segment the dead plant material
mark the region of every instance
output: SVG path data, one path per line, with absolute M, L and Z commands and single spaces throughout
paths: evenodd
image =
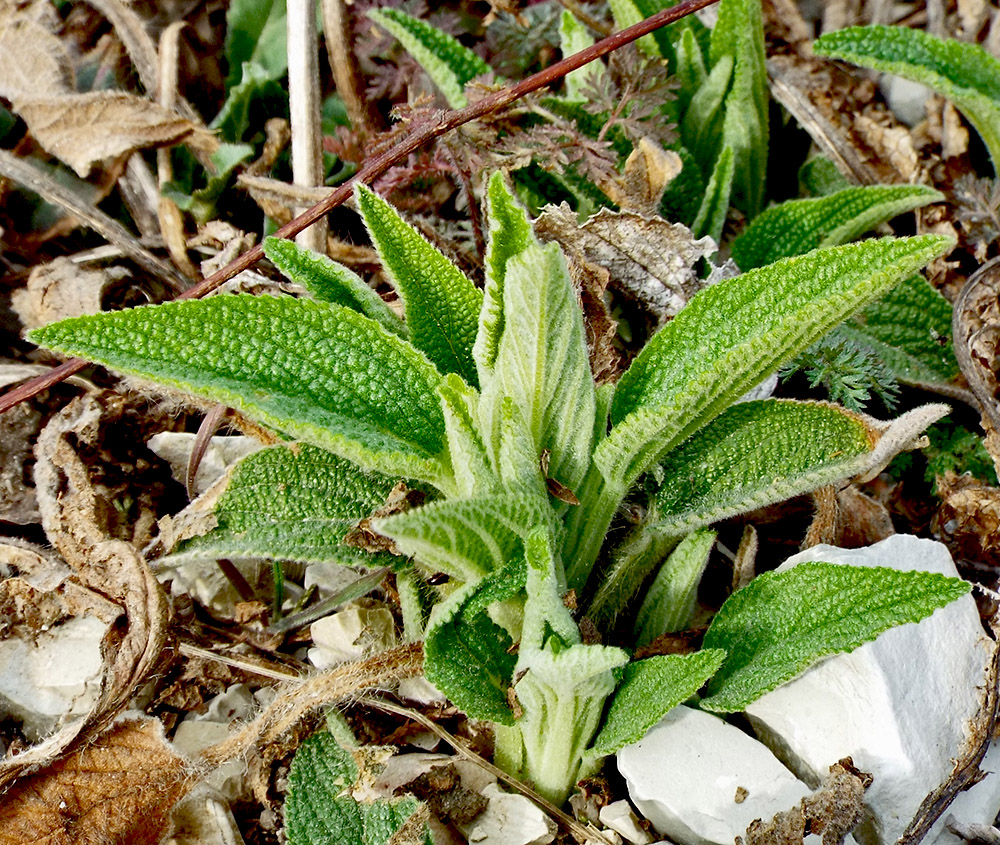
M 813 495 L 816 511 L 803 542 L 803 549 L 820 544 L 834 545 L 843 548 L 860 548 L 883 540 L 895 533 L 889 512 L 885 506 L 863 493 L 856 487 L 852 485 L 839 490 L 828 486 L 815 491 Z
M 168 610 L 162 588 L 144 560 L 130 543 L 109 539 L 106 519 L 101 517 L 104 506 L 75 447 L 97 439 L 104 410 L 96 398 L 87 396 L 71 401 L 40 433 L 37 449 L 36 484 L 40 513 L 47 538 L 73 571 L 76 583 L 116 604 L 125 623 L 111 628 L 103 643 L 104 665 L 101 693 L 92 710 L 82 719 L 72 723 L 22 754 L 0 761 L 0 791 L 28 772 L 48 765 L 72 747 L 93 739 L 127 707 L 138 686 L 146 680 L 161 660 L 167 640 Z
M 744 837 L 736 837 L 737 845 L 801 845 L 807 834 L 822 834 L 823 845 L 842 845 L 846 837 L 860 822 L 864 804 L 864 792 L 872 784 L 872 776 L 857 769 L 849 756 L 830 767 L 830 775 L 820 789 L 803 799 L 798 807 L 776 815 L 768 822 L 757 820 L 748 827 Z
M 122 722 L 42 772 L 21 779 L 5 794 L 0 806 L 0 845 L 23 845 L 28 842 L 49 845 L 156 845 L 165 831 L 172 806 L 187 790 L 184 761 L 170 748 L 159 723 L 153 720 Z
M 131 277 L 126 267 L 100 267 L 92 269 L 83 268 L 69 258 L 58 258 L 48 263 L 39 265 L 31 270 L 26 288 L 14 290 L 11 296 L 12 307 L 26 328 L 35 328 L 64 318 L 101 312 L 105 295 Z
M 969 476 L 959 476 L 952 471 L 937 479 L 938 494 L 942 501 L 933 521 L 933 527 L 950 547 L 954 555 L 959 558 L 1000 564 L 1000 489 L 988 486 Z
M 955 351 L 959 366 L 980 406 L 984 429 L 988 432 L 984 443 L 996 468 L 1000 472 L 1000 259 L 993 259 L 971 276 L 955 303 L 952 322 Z
M 702 286 L 695 269 L 699 261 L 712 255 L 718 248 L 710 238 L 695 239 L 686 227 L 632 213 L 603 210 L 579 226 L 576 214 L 564 205 L 546 208 L 535 223 L 536 232 L 542 240 L 557 240 L 569 253 L 578 252 L 589 262 L 605 267 L 610 273 L 610 286 L 640 304 L 661 323 L 676 315 Z

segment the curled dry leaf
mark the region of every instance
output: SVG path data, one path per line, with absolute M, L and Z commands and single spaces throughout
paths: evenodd
M 1000 471 L 1000 354 L 1000 259 L 994 259 L 983 266 L 969 278 L 955 303 L 952 324 L 956 357 L 960 368 L 980 406 L 984 427 L 987 433 L 985 445 L 996 467 Z
M 73 400 L 48 423 L 37 440 L 35 477 L 39 506 L 46 537 L 72 570 L 75 582 L 115 603 L 126 621 L 106 635 L 103 646 L 104 667 L 100 695 L 95 706 L 83 719 L 65 726 L 52 736 L 19 755 L 0 761 L 0 791 L 23 774 L 49 764 L 73 745 L 93 738 L 126 708 L 137 687 L 150 675 L 161 659 L 167 639 L 167 605 L 161 588 L 145 561 L 129 543 L 109 539 L 101 515 L 104 504 L 97 496 L 77 447 L 93 443 L 99 433 L 103 407 L 94 397 L 86 396 Z
M 70 57 L 62 41 L 44 25 L 25 16 L 15 14 L 12 18 L 0 21 L 0 96 L 11 101 L 42 96 L 58 96 L 73 89 L 74 81 Z
M 636 300 L 662 322 L 676 315 L 701 287 L 695 268 L 700 259 L 710 257 L 718 248 L 711 238 L 696 239 L 685 226 L 647 217 L 631 212 L 612 212 L 604 209 L 581 225 L 577 223 L 576 214 L 564 204 L 558 207 L 548 206 L 535 223 L 536 232 L 543 241 L 557 240 L 569 254 L 578 253 L 589 262 L 605 267 L 610 273 L 609 286 Z
M 7 791 L 0 806 L 0 845 L 23 845 L 27 843 L 45 843 L 49 845 L 157 845 L 168 823 L 171 806 L 187 791 L 184 762 L 169 746 L 157 721 L 144 720 L 119 723 L 75 753 L 60 760 L 44 771 L 22 778 Z
M 39 265 L 32 269 L 26 287 L 12 292 L 11 301 L 12 307 L 26 328 L 35 328 L 64 318 L 96 313 L 102 310 L 102 302 L 106 293 L 131 275 L 125 267 L 112 267 L 92 269 L 82 268 L 67 258 L 58 258 L 48 263 Z
M 607 183 L 604 187 L 612 200 L 623 209 L 648 217 L 656 217 L 664 191 L 673 179 L 682 171 L 682 160 L 676 152 L 664 149 L 658 142 L 642 136 L 628 157 L 621 178 Z
M 82 177 L 86 177 L 95 163 L 135 150 L 177 142 L 195 131 L 195 124 L 173 112 L 139 96 L 123 92 L 98 91 L 89 93 L 17 100 L 13 107 L 27 124 L 32 135 L 46 150 L 66 163 Z
M 809 548 L 821 543 L 846 548 L 859 548 L 879 542 L 895 533 L 890 515 L 885 506 L 863 493 L 852 485 L 838 491 L 828 486 L 815 491 L 813 495 L 816 511 L 805 537 L 802 548 Z

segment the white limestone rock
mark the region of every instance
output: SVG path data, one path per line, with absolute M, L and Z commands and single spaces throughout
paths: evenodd
M 319 669 L 324 670 L 341 663 L 362 660 L 374 654 L 387 650 L 396 644 L 395 621 L 390 610 L 386 606 L 371 602 L 365 604 L 351 605 L 346 609 L 321 619 L 311 625 L 310 631 L 315 647 L 308 650 L 309 660 Z
M 617 755 L 618 768 L 625 779 L 632 802 L 660 833 L 681 845 L 732 845 L 735 837 L 743 834 L 749 824 L 759 818 L 766 820 L 797 805 L 811 789 L 783 766 L 763 744 L 714 715 L 682 706 L 672 709 L 640 742 L 624 747 Z
M 194 491 L 198 496 L 203 493 L 222 476 L 232 463 L 262 448 L 263 444 L 255 438 L 244 436 L 213 436 L 200 462 L 194 481 Z M 147 443 L 148 448 L 170 465 L 172 475 L 180 484 L 186 484 L 187 469 L 196 439 L 196 434 L 179 432 L 161 432 L 151 437 Z
M 862 845 L 889 845 L 899 837 L 925 797 L 947 777 L 968 736 L 967 723 L 979 710 L 991 644 L 983 632 L 973 598 L 969 594 L 917 623 L 894 628 L 851 653 L 833 656 L 750 705 L 746 711 L 761 739 L 803 780 L 817 786 L 833 762 L 850 755 L 857 767 L 875 776 L 866 796 L 867 817 L 853 834 Z M 948 551 L 941 543 L 905 535 L 896 535 L 865 549 L 849 550 L 819 545 L 789 559 L 782 570 L 805 560 L 957 574 Z M 953 811 L 962 822 L 991 823 L 1000 805 L 1000 777 L 991 775 L 963 796 Z M 939 822 L 924 841 L 928 845 L 960 842 Z M 990 754 L 985 769 L 997 758 Z
M 635 845 L 648 845 L 652 842 L 652 838 L 640 825 L 628 802 L 623 799 L 602 807 L 599 813 L 599 821 L 618 834 L 626 841 Z
M 522 795 L 506 793 L 497 784 L 491 783 L 482 790 L 482 794 L 490 802 L 485 810 L 472 824 L 460 827 L 471 845 L 547 845 L 555 839 L 557 826 L 547 815 L 530 800 Z

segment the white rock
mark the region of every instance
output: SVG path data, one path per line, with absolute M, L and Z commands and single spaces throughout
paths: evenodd
M 496 783 L 485 786 L 481 793 L 490 801 L 486 809 L 472 824 L 460 827 L 471 845 L 547 845 L 555 839 L 557 825 L 531 801 L 523 796 L 504 792 Z
M 623 799 L 602 807 L 599 813 L 599 820 L 605 825 L 624 839 L 634 845 L 649 845 L 652 841 L 652 837 L 644 830 L 640 826 L 636 817 L 627 801 Z
M 308 651 L 310 661 L 321 670 L 326 669 L 344 662 L 361 660 L 392 647 L 396 642 L 395 621 L 390 610 L 384 606 L 366 606 L 354 605 L 346 609 L 323 618 L 312 624 L 310 630 L 315 647 Z
M 85 615 L 71 618 L 47 631 L 42 632 L 29 641 L 14 637 L 0 642 L 0 711 L 22 719 L 24 733 L 30 740 L 40 740 L 65 721 L 89 712 L 97 700 L 100 690 L 102 674 L 101 642 L 108 626 L 94 616 Z
M 757 818 L 769 820 L 777 813 L 795 807 L 811 789 L 783 766 L 763 744 L 714 715 L 679 705 L 668 713 L 642 740 L 619 751 L 617 757 L 618 768 L 625 779 L 632 802 L 660 833 L 683 845 L 729 845 Z
M 832 763 L 848 755 L 860 769 L 874 774 L 874 781 L 866 794 L 867 817 L 853 835 L 864 845 L 895 843 L 927 794 L 947 777 L 967 735 L 966 722 L 978 712 L 991 643 L 983 634 L 973 597 L 965 596 L 920 622 L 895 628 L 851 653 L 833 656 L 749 706 L 746 712 L 761 737 L 789 767 L 808 783 L 818 784 Z M 934 571 L 953 576 L 957 574 L 948 551 L 941 543 L 897 534 L 871 547 L 854 551 L 819 545 L 789 559 L 781 568 L 815 560 L 866 566 L 883 565 L 898 569 Z M 1000 805 L 1000 778 L 993 774 L 963 796 L 959 817 L 966 822 L 991 823 Z M 960 842 L 944 830 L 942 820 L 924 841 L 928 845 Z
M 222 476 L 228 467 L 237 460 L 264 447 L 256 438 L 245 436 L 213 436 L 205 451 L 194 479 L 194 492 L 199 496 Z M 172 475 L 180 484 L 186 484 L 187 468 L 196 438 L 195 433 L 161 432 L 151 437 L 147 443 L 149 449 L 170 465 Z
M 933 92 L 924 85 L 892 74 L 885 74 L 880 78 L 879 86 L 890 108 L 898 120 L 912 128 L 925 119 L 926 115 L 925 103 L 933 96 Z
M 200 783 L 177 804 L 171 812 L 172 833 L 164 841 L 164 845 L 245 845 L 228 804 L 223 801 L 205 783 Z

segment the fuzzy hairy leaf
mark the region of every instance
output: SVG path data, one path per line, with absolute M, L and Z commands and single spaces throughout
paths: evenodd
M 314 299 L 350 308 L 368 317 L 395 334 L 406 336 L 405 326 L 373 289 L 352 271 L 325 256 L 302 247 L 290 240 L 270 237 L 265 239 L 263 246 L 265 254 L 286 277 L 304 287 Z
M 705 525 L 859 475 L 886 464 L 897 451 L 906 448 L 924 428 L 949 412 L 946 405 L 923 406 L 886 425 L 830 404 L 769 399 L 735 404 L 667 456 L 657 471 L 665 480 L 654 495 L 648 529 L 669 536 L 678 536 Z
M 511 652 L 513 642 L 508 634 L 482 611 L 482 600 L 477 600 L 485 589 L 493 599 L 496 584 L 485 579 L 459 589 L 446 600 L 434 608 L 425 636 L 425 676 L 457 706 L 473 718 L 489 720 L 504 725 L 514 725 L 514 717 L 508 703 L 507 692 L 512 682 L 517 657 Z M 477 612 L 466 612 L 469 604 L 475 604 Z M 522 558 L 520 572 L 524 572 Z
M 300 745 L 291 764 L 288 795 L 285 805 L 285 831 L 289 845 L 323 845 L 334 842 L 344 845 L 389 845 L 394 835 L 421 805 L 412 795 L 392 800 L 380 799 L 369 802 L 358 801 L 350 794 L 361 774 L 350 750 L 341 747 L 330 733 L 324 731 L 311 736 Z M 429 835 L 419 841 L 430 842 Z
M 854 319 L 837 328 L 837 332 L 856 341 L 861 346 L 871 348 L 899 381 L 909 384 L 930 386 L 947 384 L 957 377 L 959 370 L 952 339 L 952 305 L 919 274 L 905 280 L 886 295 L 857 314 Z
M 941 193 L 929 187 L 918 185 L 872 185 L 851 187 L 823 197 L 787 201 L 763 211 L 732 244 L 732 257 L 744 272 L 771 263 L 785 257 L 802 254 L 818 247 L 833 246 L 845 243 L 902 213 L 945 198 Z
M 782 572 L 769 572 L 757 577 L 746 587 L 731 595 L 712 621 L 702 647 L 723 649 L 727 656 L 722 666 L 710 683 L 708 697 L 701 702 L 702 708 L 716 712 L 735 712 L 789 680 L 824 656 L 853 650 L 893 626 L 918 621 L 968 592 L 971 585 L 961 580 L 927 572 L 904 572 L 882 567 L 858 567 L 821 563 L 804 563 Z
M 565 58 L 593 45 L 595 41 L 585 26 L 572 14 L 564 8 L 560 20 L 560 51 Z M 571 72 L 565 77 L 566 95 L 571 100 L 582 101 L 586 99 L 583 93 L 586 86 L 596 84 L 596 79 L 601 73 L 606 72 L 600 62 L 593 62 L 588 65 Z
M 482 294 L 466 276 L 404 220 L 393 207 L 360 183 L 356 189 L 357 203 L 384 267 L 403 299 L 411 342 L 434 362 L 442 374 L 456 373 L 472 386 L 479 387 L 472 351 L 478 328 L 478 319 L 483 299 Z
M 325 450 L 304 444 L 278 446 L 253 453 L 235 466 L 225 491 L 219 498 L 214 511 L 218 524 L 209 534 L 186 541 L 170 557 L 171 563 L 187 559 L 258 557 L 305 562 L 376 566 L 386 562 L 356 548 L 342 545 L 341 540 L 351 528 L 385 502 L 394 484 L 393 479 L 363 472 L 355 466 Z
M 489 73 L 491 69 L 479 56 L 459 43 L 456 39 L 425 22 L 415 18 L 398 9 L 384 8 L 368 10 L 368 15 L 376 24 L 390 32 L 418 62 L 441 91 L 452 109 L 463 108 L 468 104 L 464 91 L 465 85 L 475 77 Z
M 705 193 L 692 226 L 693 233 L 699 237 L 708 236 L 717 242 L 720 238 L 733 191 L 735 174 L 735 159 L 733 149 L 727 145 L 721 150 L 705 189 Z
M 704 289 L 648 343 L 619 381 L 612 408 L 612 433 L 595 449 L 594 460 L 607 480 L 626 488 L 661 455 L 695 432 L 784 362 L 859 308 L 877 298 L 951 245 L 949 238 L 924 236 L 905 239 L 884 239 L 819 250 L 754 270 Z
M 716 531 L 702 528 L 687 535 L 662 564 L 646 594 L 634 625 L 635 645 L 639 647 L 646 645 L 665 633 L 682 630 L 689 625 L 695 606 L 698 586 L 717 537 Z
M 500 339 L 494 372 L 483 385 L 480 417 L 491 425 L 493 443 L 499 441 L 503 398 L 512 399 L 529 431 L 538 456 L 547 449 L 551 456 L 547 475 L 573 490 L 582 480 L 590 464 L 591 441 L 595 415 L 594 383 L 590 368 L 582 316 L 566 262 L 557 243 L 542 245 L 532 244 L 513 257 L 506 264 L 503 298 L 504 332 Z
M 485 263 L 486 279 L 482 309 L 473 353 L 481 383 L 494 366 L 504 328 L 504 281 L 509 260 L 537 242 L 526 212 L 512 196 L 502 174 L 498 172 L 491 177 L 487 190 L 488 210 L 488 245 Z
M 710 62 L 713 67 L 724 57 L 731 57 L 734 61 L 731 84 L 725 100 L 721 138 L 718 149 L 732 148 L 734 177 L 732 204 L 752 218 L 760 211 L 763 202 L 768 153 L 768 124 L 769 98 L 765 58 L 761 0 L 722 0 L 719 5 L 718 20 L 711 33 Z
M 334 452 L 361 465 L 390 474 L 442 483 L 450 479 L 440 401 L 434 393 L 442 378 L 420 353 L 364 316 L 341 306 L 290 297 L 226 295 L 63 320 L 32 332 L 32 342 L 230 406 L 276 430 Z
M 989 151 L 995 167 L 1000 167 L 1000 62 L 979 45 L 955 40 L 942 40 L 922 30 L 900 27 L 874 25 L 863 27 L 854 27 L 826 34 L 812 44 L 815 53 L 901 76 L 932 88 L 955 103 L 981 135 Z
M 613 754 L 626 745 L 639 741 L 666 713 L 696 693 L 723 663 L 726 653 L 720 649 L 704 649 L 691 655 L 661 655 L 630 663 L 625 667 L 622 679 L 615 692 L 602 727 L 594 742 L 592 752 L 601 756 Z
M 375 520 L 372 525 L 377 531 L 392 539 L 404 554 L 412 556 L 432 571 L 441 571 L 463 580 L 472 580 L 503 568 L 509 561 L 523 556 L 523 538 L 533 526 L 546 523 L 545 502 L 515 490 L 505 490 L 492 495 L 435 502 L 407 512 Z

